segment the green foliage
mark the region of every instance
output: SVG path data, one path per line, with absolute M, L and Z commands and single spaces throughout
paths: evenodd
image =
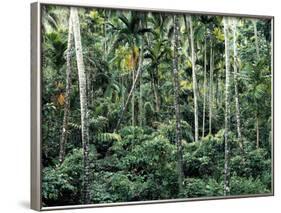
M 61 171 L 60 170 L 47 167 L 43 169 L 42 174 L 43 178 L 42 185 L 42 189 L 43 193 L 42 195 L 44 199 L 56 200 L 61 196 L 63 191 L 65 192 L 71 193 L 75 190 L 74 186 L 70 184 L 71 177 Z
M 223 194 L 223 187 L 222 183 L 218 183 L 216 180 L 212 179 L 208 179 L 190 178 L 186 178 L 184 182 L 184 192 L 182 196 L 183 197 L 187 197 L 191 198 L 198 197 L 205 197 L 218 196 L 222 196 Z
M 169 138 L 170 141 L 174 141 L 175 136 L 176 122 L 175 120 L 170 120 L 172 121 L 168 121 L 168 123 L 159 123 L 158 128 L 158 132 L 168 138 Z M 186 121 L 181 121 L 181 130 L 182 138 L 185 142 L 189 142 L 193 141 L 193 137 L 191 127 Z
M 184 172 L 187 176 L 194 177 L 206 177 L 206 178 L 210 176 L 214 177 L 218 179 L 221 177 L 223 168 L 224 151 L 224 144 L 222 139 L 222 135 L 220 132 L 214 137 L 209 135 L 204 138 L 200 143 L 190 143 L 184 147 L 184 153 L 183 157 L 184 161 Z
M 90 149 L 89 153 L 90 172 L 89 176 L 91 203 L 105 203 L 179 198 L 189 198 L 223 196 L 224 188 L 225 142 L 225 39 L 222 16 L 191 16 L 194 32 L 195 66 L 198 88 L 198 121 L 199 141 L 194 143 L 195 127 L 195 115 L 190 36 L 190 27 L 186 17 L 179 16 L 179 42 L 177 50 L 178 57 L 175 61 L 173 16 L 168 14 L 132 11 L 119 11 L 102 9 L 80 8 L 79 14 L 83 55 L 87 81 L 86 85 Z M 230 111 L 228 135 L 230 180 L 230 195 L 247 195 L 272 192 L 272 176 L 271 141 L 273 133 L 271 127 L 271 86 L 272 75 L 271 68 L 270 24 L 264 20 L 257 20 L 259 57 L 257 55 L 253 24 L 251 20 L 240 18 L 237 25 L 237 59 L 234 58 L 233 45 L 229 46 L 231 70 L 237 65 L 237 82 L 230 78 Z M 68 117 L 64 161 L 60 164 L 58 160 L 64 113 L 66 85 L 66 55 L 69 11 L 67 7 L 51 6 L 44 6 L 43 17 L 42 50 L 42 189 L 44 206 L 83 204 L 83 181 L 84 173 L 79 82 L 74 43 L 70 51 L 71 67 L 70 109 Z M 173 73 L 174 66 L 177 65 L 179 90 L 178 105 L 180 111 L 178 124 L 175 114 L 176 105 Z M 238 140 L 234 84 L 237 83 L 242 139 Z M 212 46 L 214 56 L 213 82 L 210 81 L 210 52 Z M 182 159 L 183 178 L 182 191 L 179 186 L 179 171 L 178 166 Z M 124 112 L 120 128 L 115 128 L 123 110 Z M 134 80 L 136 85 L 133 89 L 131 99 L 128 99 Z M 204 83 L 204 67 L 206 63 L 206 87 Z M 212 123 L 211 133 L 208 134 L 210 119 Z M 257 131 L 259 135 L 259 147 L 257 148 Z M 139 78 L 134 79 L 140 67 Z M 204 101 L 205 96 L 205 115 L 203 115 Z M 206 39 L 206 62 L 204 56 Z M 180 123 L 180 132 L 175 131 Z M 177 144 L 177 136 L 182 139 Z M 211 118 L 209 112 L 211 106 L 212 112 Z M 203 134 L 203 116 L 205 125 Z M 243 150 L 239 145 L 240 141 L 243 145 Z M 124 111 L 125 103 L 129 105 Z M 143 48 L 143 59 L 140 53 Z M 212 93 L 209 89 L 212 82 Z M 234 30 L 230 27 L 230 34 Z M 231 35 L 228 40 L 233 40 Z
M 270 191 L 264 183 L 259 179 L 255 179 L 251 177 L 249 178 L 245 178 L 237 176 L 232 176 L 231 179 L 231 194 L 234 195 L 244 195 L 266 193 L 270 192 Z
M 269 175 L 271 172 L 271 160 L 268 159 L 268 153 L 263 149 L 257 149 L 244 154 L 246 155 L 244 160 L 243 156 L 239 156 L 241 155 L 234 156 L 231 160 L 231 166 L 232 170 L 236 172 L 239 176 L 248 176 L 248 174 L 252 174 L 250 175 L 255 178 L 260 178 L 264 175 L 268 173 Z

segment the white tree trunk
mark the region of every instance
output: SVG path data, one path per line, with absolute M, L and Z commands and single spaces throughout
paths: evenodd
M 257 24 L 257 20 L 255 19 L 252 20 L 254 27 L 254 31 L 255 41 L 256 51 L 258 62 L 260 59 L 259 44 L 258 39 Z M 259 124 L 258 109 L 256 109 L 256 148 L 259 148 Z
M 143 122 L 143 106 L 142 91 L 142 72 L 140 73 L 139 82 L 139 94 L 140 92 L 139 97 L 139 126 L 141 126 L 142 128 Z
M 211 42 L 210 59 L 210 73 L 209 86 L 210 84 L 209 89 L 209 134 L 212 134 L 212 112 L 213 96 L 213 53 L 212 40 Z
M 230 191 L 230 185 L 229 181 L 230 177 L 229 170 L 229 156 L 228 133 L 229 129 L 230 111 L 230 84 L 230 68 L 229 51 L 228 30 L 228 24 L 229 20 L 228 16 L 223 18 L 224 23 L 224 27 L 225 47 L 225 67 L 226 71 L 225 86 L 225 131 L 224 135 L 225 143 L 225 153 L 224 172 L 224 196 L 229 195 Z
M 237 26 L 236 28 L 237 23 L 236 19 L 233 18 L 232 20 L 233 28 L 233 49 L 234 65 L 233 63 L 234 71 L 234 80 L 235 94 L 235 98 L 236 116 L 236 123 L 238 140 L 239 146 L 242 151 L 243 149 L 241 131 L 240 111 L 239 97 L 238 86 L 238 67 L 237 69 L 238 63 L 237 44 Z
M 207 81 L 206 77 L 207 63 L 207 57 L 206 50 L 207 52 L 206 43 L 206 39 L 205 37 L 204 50 L 204 77 L 203 94 L 203 116 L 202 133 L 202 139 L 205 135 L 205 122 L 206 106 L 206 87 Z
M 132 121 L 132 126 L 135 126 L 135 99 L 134 90 L 132 90 L 132 95 L 131 104 L 132 118 L 131 117 Z M 135 68 L 133 68 L 132 73 L 132 86 L 133 84 L 135 88 L 134 82 L 135 78 Z M 134 55 L 134 52 L 132 52 L 132 55 Z
M 197 80 L 196 76 L 195 59 L 194 41 L 193 29 L 192 18 L 191 16 L 189 17 L 190 33 L 191 50 L 192 66 L 192 74 L 193 84 L 194 102 L 194 116 L 195 134 L 195 142 L 198 142 L 198 113 L 197 92 Z
M 79 84 L 80 101 L 81 115 L 82 138 L 83 152 L 83 167 L 84 172 L 83 177 L 83 200 L 84 204 L 90 204 L 90 194 L 89 187 L 90 189 L 89 176 L 89 156 L 88 158 L 89 152 L 89 123 L 88 114 L 87 93 L 86 76 L 84 63 L 80 31 L 80 26 L 77 8 L 71 7 L 71 13 L 73 25 L 74 38 L 75 44 L 76 56 L 78 72 Z

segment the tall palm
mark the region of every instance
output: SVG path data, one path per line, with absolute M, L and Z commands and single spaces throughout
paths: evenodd
M 80 97 L 81 119 L 81 133 L 82 137 L 83 155 L 83 169 L 84 173 L 83 178 L 83 200 L 84 204 L 90 204 L 90 182 L 89 175 L 90 177 L 89 148 L 89 121 L 87 95 L 87 88 L 85 68 L 83 57 L 82 42 L 81 43 L 80 25 L 78 13 L 77 8 L 71 7 L 70 15 L 72 19 L 73 29 L 74 40 L 76 52 L 77 67 L 78 71 L 79 89 Z
M 118 36 L 115 42 L 117 45 L 122 44 L 126 44 L 130 47 L 131 51 L 131 60 L 133 64 L 132 73 L 132 83 L 130 91 L 127 99 L 121 109 L 120 116 L 115 129 L 116 130 L 118 129 L 123 119 L 124 113 L 127 109 L 130 100 L 131 100 L 132 110 L 132 126 L 135 122 L 135 113 L 134 92 L 137 81 L 141 75 L 142 64 L 143 56 L 143 37 L 144 33 L 152 31 L 144 27 L 143 28 L 143 23 L 144 17 L 142 14 L 134 12 L 128 12 L 127 18 L 124 14 L 119 14 L 119 20 L 123 23 L 121 27 L 117 26 L 112 29 L 117 30 Z

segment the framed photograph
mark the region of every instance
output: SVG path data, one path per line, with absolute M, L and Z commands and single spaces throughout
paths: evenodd
M 274 33 L 274 18 L 270 16 L 212 13 L 141 8 L 114 8 L 89 5 L 67 5 L 43 2 L 31 3 L 31 170 L 31 209 L 42 210 L 155 203 L 266 196 L 274 196 L 273 135 L 274 126 L 273 91 L 274 65 L 273 61 Z

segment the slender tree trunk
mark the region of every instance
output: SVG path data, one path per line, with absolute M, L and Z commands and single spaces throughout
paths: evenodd
M 260 56 L 259 47 L 257 27 L 257 20 L 253 19 L 255 20 L 252 20 L 254 27 L 255 44 L 256 48 L 257 59 L 259 62 Z M 258 114 L 258 110 L 257 108 L 256 111 L 256 147 L 259 148 L 259 121 Z M 258 106 L 256 107 L 258 108 Z
M 142 91 L 142 72 L 140 72 L 139 81 L 139 108 L 138 106 L 139 114 L 138 112 L 139 116 L 139 126 L 141 126 L 142 128 L 143 122 L 143 106 Z M 141 27 L 143 27 L 143 23 L 141 21 L 140 23 Z
M 103 25 L 104 37 L 103 45 L 104 47 L 104 53 L 103 55 L 104 61 L 107 54 L 107 28 L 106 24 L 108 19 L 107 12 L 107 10 L 104 10 L 104 18 L 105 16 Z
M 134 89 L 132 92 L 131 106 L 132 116 L 131 120 L 132 118 L 132 126 L 135 126 L 135 100 Z M 132 72 L 132 86 L 133 84 L 135 88 L 134 82 L 135 78 L 135 66 Z M 134 49 L 132 53 L 134 56 Z
M 218 107 L 221 108 L 222 108 L 224 98 L 223 89 L 224 91 L 222 76 L 220 73 L 218 81 L 218 91 L 219 95 L 218 102 Z M 220 71 L 221 73 L 225 71 L 223 70 Z
M 124 90 L 125 87 L 125 83 L 124 78 L 121 73 L 121 82 L 122 88 L 121 99 L 122 107 L 124 107 L 125 101 L 125 88 Z
M 139 94 L 140 92 L 139 97 L 139 126 L 141 126 L 142 128 L 143 122 L 143 106 L 142 91 L 142 73 L 140 73 L 139 82 L 140 86 L 139 84 Z
M 259 43 L 258 40 L 257 25 L 257 20 L 253 20 L 254 30 L 255 41 L 256 51 L 258 59 L 260 58 L 259 46 L 258 43 Z
M 206 50 L 207 52 L 206 45 L 206 39 L 205 37 L 204 50 L 204 77 L 203 94 L 203 116 L 202 133 L 202 138 L 204 137 L 205 131 L 205 119 L 206 103 L 206 87 L 207 81 L 206 77 L 207 63 L 207 57 Z
M 73 30 L 71 16 L 69 18 L 68 40 L 66 58 L 66 90 L 65 95 L 64 112 L 63 123 L 62 132 L 60 140 L 60 144 L 59 161 L 61 164 L 64 160 L 65 154 L 65 144 L 67 143 L 67 139 L 68 123 L 70 107 L 70 103 L 71 83 L 71 50 L 73 43 Z
M 80 26 L 77 8 L 71 7 L 71 13 L 73 25 L 74 38 L 75 44 L 77 64 L 78 71 L 79 85 L 80 100 L 81 114 L 81 125 L 82 129 L 81 134 L 82 134 L 83 156 L 83 168 L 84 172 L 83 177 L 83 200 L 84 204 L 90 204 L 90 195 L 89 166 L 89 125 L 88 112 L 87 97 L 87 93 L 86 76 L 84 63 L 80 31 Z
M 259 146 L 259 140 L 260 142 L 259 135 L 259 120 L 258 113 L 256 113 L 256 147 L 258 150 Z
M 133 81 L 132 86 L 128 95 L 127 99 L 125 103 L 122 107 L 119 119 L 116 126 L 115 131 L 118 130 L 123 118 L 124 114 L 124 113 L 127 109 L 129 102 L 131 99 L 133 95 L 135 87 L 136 87 L 137 80 L 139 79 L 140 74 L 142 71 L 143 54 L 143 47 L 141 44 L 141 48 L 138 61 L 138 68 L 136 74 L 136 75 Z
M 155 69 L 155 75 L 157 76 L 154 76 L 154 92 L 155 96 L 156 108 L 156 112 L 159 113 L 160 111 L 160 102 L 159 89 L 158 80 L 157 82 L 158 76 L 157 78 L 158 72 L 158 65 Z
M 151 81 L 151 91 L 153 92 L 154 100 L 155 108 L 154 106 L 156 113 L 155 119 L 158 120 L 158 118 L 160 110 L 160 99 L 159 95 L 158 86 L 156 82 L 156 80 L 154 76 L 154 74 L 152 74 L 150 75 Z
M 210 73 L 209 86 L 210 84 L 209 89 L 209 134 L 212 134 L 212 112 L 213 96 L 213 53 L 212 40 L 211 42 L 210 59 Z
M 158 88 L 157 89 L 158 85 L 156 84 L 154 84 L 154 88 L 155 102 L 156 107 L 154 108 L 156 108 L 156 112 L 159 113 L 160 111 L 160 100 Z
M 237 73 L 238 73 L 237 69 L 238 63 L 237 44 L 237 41 L 236 36 L 237 38 L 236 32 L 237 34 L 236 24 L 237 24 L 235 19 L 232 19 L 233 23 L 233 42 L 234 60 L 234 80 L 235 94 L 235 98 L 236 116 L 236 123 L 238 140 L 239 146 L 242 151 L 243 151 L 242 137 L 241 134 L 240 109 L 239 99 L 238 84 L 238 79 Z
M 223 19 L 224 23 L 224 27 L 225 47 L 225 67 L 226 71 L 225 86 L 225 131 L 224 135 L 225 143 L 225 153 L 224 172 L 224 196 L 229 195 L 230 191 L 230 185 L 229 181 L 230 177 L 229 168 L 229 156 L 228 133 L 229 129 L 230 111 L 230 84 L 230 70 L 229 51 L 228 30 L 228 17 L 224 17 Z
M 174 31 L 173 56 L 173 70 L 174 90 L 174 104 L 176 119 L 176 140 L 178 159 L 178 177 L 179 193 L 181 194 L 183 191 L 183 166 L 181 136 L 181 127 L 180 118 L 179 97 L 179 89 L 178 68 L 178 60 L 179 40 L 179 23 L 178 16 L 174 15 L 173 19 L 174 23 Z
M 190 15 L 189 19 L 190 31 L 191 49 L 192 67 L 192 74 L 193 84 L 194 102 L 194 116 L 195 134 L 195 142 L 198 142 L 198 112 L 197 95 L 197 89 L 198 91 L 197 84 L 196 74 L 195 65 L 195 57 L 194 42 L 193 27 L 192 22 L 192 18 Z
M 215 94 L 216 94 L 215 97 L 215 104 L 216 110 L 219 105 L 218 100 L 219 102 L 219 75 L 217 72 L 216 81 L 216 87 L 215 91 L 216 89 Z
M 91 106 L 92 102 L 92 96 L 91 92 L 92 94 L 91 86 L 92 88 L 91 83 L 91 76 L 89 72 L 86 72 L 88 73 L 84 73 L 86 74 L 86 78 L 87 92 L 87 98 L 88 106 Z

